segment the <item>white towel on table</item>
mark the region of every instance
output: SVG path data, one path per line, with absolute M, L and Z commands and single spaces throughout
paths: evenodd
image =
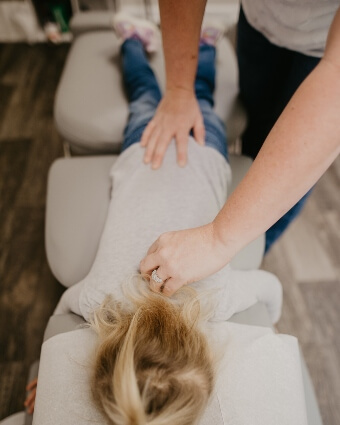
M 285 335 L 276 335 L 268 328 L 236 324 L 227 322 L 212 322 L 208 324 L 210 334 L 224 353 L 219 365 L 217 380 L 214 393 L 199 425 L 307 425 L 306 410 L 298 344 L 296 338 Z M 37 395 L 33 425 L 43 425 L 106 424 L 105 420 L 93 404 L 89 387 L 91 361 L 97 337 L 91 329 L 82 329 L 58 335 L 46 341 L 43 345 L 39 373 Z

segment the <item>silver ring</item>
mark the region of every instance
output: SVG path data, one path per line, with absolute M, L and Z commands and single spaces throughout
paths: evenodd
M 164 283 L 163 279 L 160 278 L 157 273 L 157 269 L 153 270 L 153 271 L 151 276 L 154 281 L 158 283 L 162 284 Z

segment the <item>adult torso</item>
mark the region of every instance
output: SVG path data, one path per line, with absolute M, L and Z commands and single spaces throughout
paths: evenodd
M 242 6 L 247 19 L 252 26 L 259 31 L 272 43 L 285 48 L 302 53 L 309 56 L 322 57 L 325 47 L 328 31 L 336 11 L 340 5 L 340 0 L 242 0 Z

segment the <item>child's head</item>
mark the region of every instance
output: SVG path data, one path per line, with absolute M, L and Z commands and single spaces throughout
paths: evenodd
M 200 304 L 193 292 L 186 287 L 178 297 L 176 305 L 172 303 L 162 295 L 153 293 L 146 289 L 141 282 L 139 294 L 131 297 L 134 307 L 132 311 L 126 311 L 109 299 L 94 313 L 93 326 L 99 335 L 100 341 L 95 360 L 95 367 L 92 384 L 92 390 L 96 403 L 114 425 L 162 425 L 171 424 L 182 425 L 195 423 L 206 405 L 213 388 L 214 376 L 212 357 L 205 338 L 198 328 L 200 316 Z

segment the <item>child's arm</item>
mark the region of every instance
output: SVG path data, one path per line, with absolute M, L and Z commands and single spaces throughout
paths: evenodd
M 79 300 L 80 294 L 84 284 L 84 280 L 83 280 L 67 289 L 63 294 L 53 314 L 65 314 L 71 312 L 82 316 L 79 306 Z
M 229 274 L 226 280 L 225 285 L 221 292 L 216 293 L 217 302 L 214 311 L 214 315 L 211 320 L 216 321 L 223 321 L 227 320 L 235 314 L 242 312 L 259 302 L 264 304 L 272 323 L 277 323 L 281 315 L 282 305 L 282 286 L 278 278 L 271 273 L 261 270 L 239 270 L 231 269 Z

